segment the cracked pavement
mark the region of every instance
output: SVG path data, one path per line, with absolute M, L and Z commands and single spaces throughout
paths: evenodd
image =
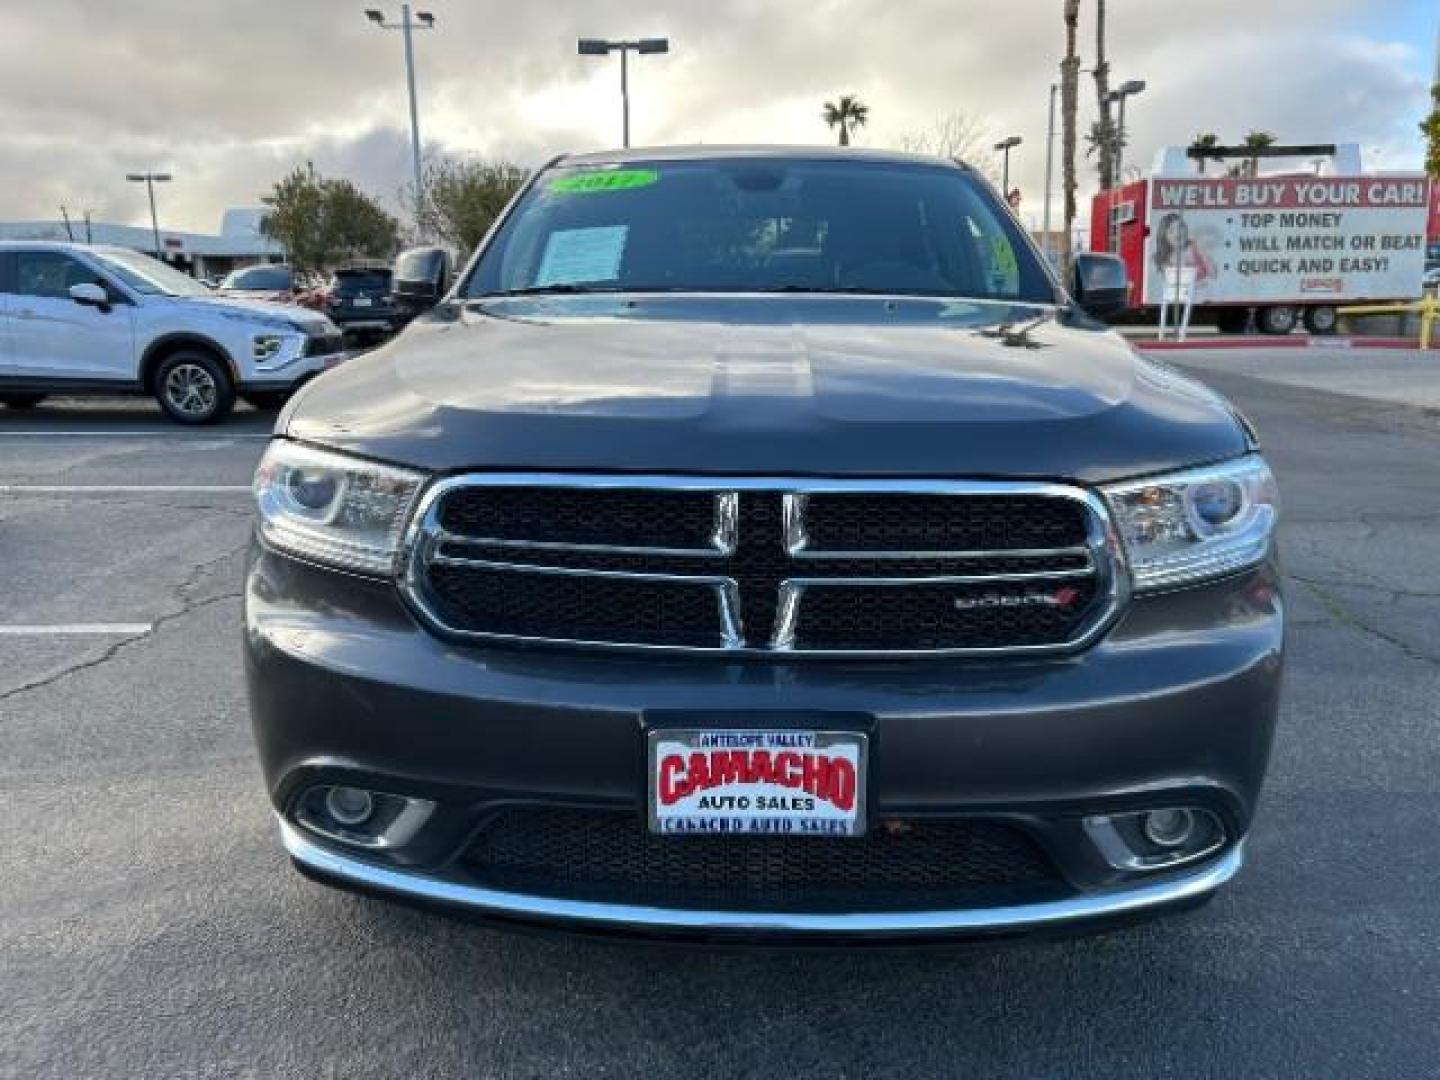
M 250 514 L 244 494 L 0 495 L 0 623 L 144 622 L 151 631 L 131 637 L 0 637 L 0 1077 L 631 1076 L 1034 1077 L 1414 1077 L 1435 1075 L 1440 1056 L 1440 840 L 1440 469 L 1440 420 L 1412 404 L 1324 392 L 1322 371 L 1267 379 L 1264 364 L 1195 353 L 1169 359 L 1228 393 L 1256 422 L 1281 482 L 1291 623 L 1289 684 L 1270 778 L 1242 877 L 1202 911 L 1097 937 L 932 950 L 740 951 L 640 947 L 557 936 L 504 933 L 318 887 L 293 874 L 278 849 L 250 742 L 239 660 L 239 587 Z M 146 406 L 89 404 L 0 417 L 0 484 L 246 484 L 263 445 L 264 419 L 247 412 L 202 435 L 167 429 Z M 87 438 L 3 436 L 6 431 L 106 430 Z

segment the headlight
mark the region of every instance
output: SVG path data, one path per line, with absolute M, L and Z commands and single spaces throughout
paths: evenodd
M 306 330 L 303 325 L 285 317 L 251 310 L 227 310 L 221 309 L 216 312 L 221 318 L 247 324 L 253 327 L 304 334 Z
M 1268 554 L 1277 516 L 1277 493 L 1273 476 L 1261 457 L 1252 455 L 1234 462 L 1105 487 L 1104 491 L 1124 543 L 1137 591 L 1188 584 L 1239 570 L 1262 561 Z
M 362 461 L 280 440 L 272 441 L 259 465 L 254 482 L 261 537 L 276 549 L 360 573 L 392 573 L 409 513 L 425 478 L 421 473 Z
M 253 338 L 252 349 L 252 356 L 258 361 L 267 361 L 273 359 L 281 351 L 285 340 L 282 336 L 270 334 L 271 335 L 257 335 Z

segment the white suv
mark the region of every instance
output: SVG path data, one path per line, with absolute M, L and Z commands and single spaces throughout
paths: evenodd
M 172 418 L 187 425 L 217 421 L 229 412 L 237 395 L 259 408 L 275 407 L 302 382 L 345 359 L 341 330 L 324 315 L 296 306 L 215 296 L 208 288 L 157 260 L 125 248 L 46 242 L 0 242 L 0 402 L 12 408 L 28 408 L 54 393 L 140 393 L 153 395 Z

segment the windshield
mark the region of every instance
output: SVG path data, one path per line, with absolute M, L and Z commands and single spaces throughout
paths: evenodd
M 332 278 L 331 287 L 333 291 L 342 294 L 381 292 L 388 290 L 390 286 L 390 272 L 386 270 L 344 270 L 335 272 Z
M 121 282 L 141 295 L 206 296 L 211 292 L 200 282 L 152 257 L 131 251 L 95 251 L 94 256 Z
M 221 289 L 231 289 L 265 291 L 289 291 L 291 282 L 290 271 L 286 266 L 253 266 L 236 270 L 230 273 L 221 284 Z
M 428 281 L 437 277 L 440 273 L 443 254 L 440 250 L 432 248 L 422 248 L 401 253 L 396 262 L 394 275 L 397 280 L 414 281 Z
M 1055 302 L 1055 287 L 1010 215 L 972 173 L 940 165 L 834 160 L 736 159 L 628 163 L 620 168 L 549 170 L 530 188 L 487 249 L 463 291 L 470 297 L 531 291 L 865 292 Z

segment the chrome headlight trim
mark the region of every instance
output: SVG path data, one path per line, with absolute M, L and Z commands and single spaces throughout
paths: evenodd
M 1271 553 L 1278 514 L 1278 500 L 1274 476 L 1259 453 L 1228 462 L 1104 486 L 1101 490 L 1110 509 L 1129 564 L 1136 593 L 1186 586 L 1231 574 L 1263 562 Z
M 260 538 L 277 550 L 326 565 L 362 574 L 393 575 L 406 526 L 427 475 L 417 471 L 379 464 L 277 438 L 270 443 L 256 472 L 254 484 Z

